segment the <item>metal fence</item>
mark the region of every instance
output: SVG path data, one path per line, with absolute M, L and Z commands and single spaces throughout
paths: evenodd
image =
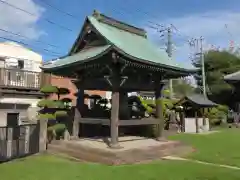
M 38 153 L 39 151 L 39 124 L 29 124 L 27 125 L 22 125 L 14 127 L 0 127 L 0 163 L 19 158 Z
M 0 68 L 0 84 L 1 86 L 16 87 L 32 88 L 36 89 L 40 88 L 40 86 L 41 76 L 39 72 L 35 72 L 23 70 L 17 69 L 12 69 Z

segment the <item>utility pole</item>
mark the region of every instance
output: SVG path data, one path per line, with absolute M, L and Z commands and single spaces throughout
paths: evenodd
M 167 30 L 167 35 L 168 33 L 167 40 L 167 50 L 166 50 L 169 57 L 171 61 L 172 59 L 172 34 L 171 27 L 168 27 Z M 169 82 L 170 99 L 174 98 L 173 97 L 173 82 L 171 78 L 169 81 Z
M 204 97 L 207 97 L 206 88 L 206 83 L 205 66 L 204 58 L 203 45 L 203 38 L 201 35 L 201 37 L 197 39 L 193 39 L 189 42 L 190 46 L 190 47 L 194 47 L 194 58 L 196 59 L 200 58 L 201 64 L 201 66 L 202 70 L 201 68 L 202 82 L 202 89 L 201 87 Z
M 204 56 L 203 49 L 203 38 L 201 35 L 200 40 L 200 54 L 202 69 L 202 78 L 203 92 L 204 97 L 207 97 L 206 88 L 206 83 L 205 68 Z
M 160 33 L 161 33 L 163 33 L 167 31 L 167 44 L 166 42 L 167 46 L 166 51 L 170 60 L 172 60 L 173 45 L 172 38 L 172 28 L 176 29 L 172 24 L 168 27 L 166 27 L 162 25 L 157 25 L 157 27 L 151 26 L 149 27 L 155 30 Z M 171 78 L 169 81 L 170 100 L 171 99 L 173 98 L 174 91 L 173 93 L 173 82 Z M 161 37 L 165 35 L 162 34 L 161 36 Z M 158 27 L 160 26 L 161 28 Z

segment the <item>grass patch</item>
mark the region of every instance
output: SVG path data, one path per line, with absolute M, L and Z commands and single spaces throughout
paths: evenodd
M 230 165 L 236 166 L 240 167 L 240 143 L 239 139 L 240 135 L 240 129 L 222 129 L 218 132 L 206 135 L 202 134 L 180 134 L 170 137 L 170 139 L 175 140 L 179 140 L 188 144 L 192 146 L 197 150 L 193 153 L 188 156 L 188 158 L 214 163 Z
M 64 180 L 68 179 L 73 180 L 123 180 L 157 180 L 161 179 L 168 180 L 224 180 L 238 180 L 240 177 L 240 171 L 217 167 L 212 168 L 212 166 L 205 165 L 188 162 L 172 161 L 164 161 L 147 164 L 123 166 L 117 166 L 113 167 L 101 165 L 93 164 L 83 164 L 52 156 L 46 155 L 41 156 L 36 156 L 30 157 L 23 161 L 17 161 L 5 164 L 0 165 L 0 174 L 1 180 Z

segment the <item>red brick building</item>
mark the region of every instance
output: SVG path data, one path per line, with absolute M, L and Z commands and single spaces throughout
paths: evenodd
M 61 98 L 69 98 L 73 100 L 72 103 L 72 105 L 76 105 L 76 96 L 73 94 L 76 93 L 78 91 L 76 87 L 72 82 L 70 78 L 63 77 L 51 75 L 50 78 L 50 84 L 54 86 L 68 88 L 70 90 L 70 94 L 61 96 Z M 106 91 L 85 91 L 85 93 L 90 95 L 95 94 L 99 95 L 103 97 L 106 97 Z M 56 95 L 54 95 L 51 97 L 55 99 L 57 98 Z

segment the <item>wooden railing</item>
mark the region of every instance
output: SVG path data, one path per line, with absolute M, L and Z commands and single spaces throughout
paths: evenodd
M 26 70 L 12 69 L 0 68 L 0 86 L 3 87 L 8 87 L 15 88 L 13 87 L 19 88 L 38 89 L 40 89 L 41 83 L 41 76 L 42 76 L 40 72 L 24 71 Z

